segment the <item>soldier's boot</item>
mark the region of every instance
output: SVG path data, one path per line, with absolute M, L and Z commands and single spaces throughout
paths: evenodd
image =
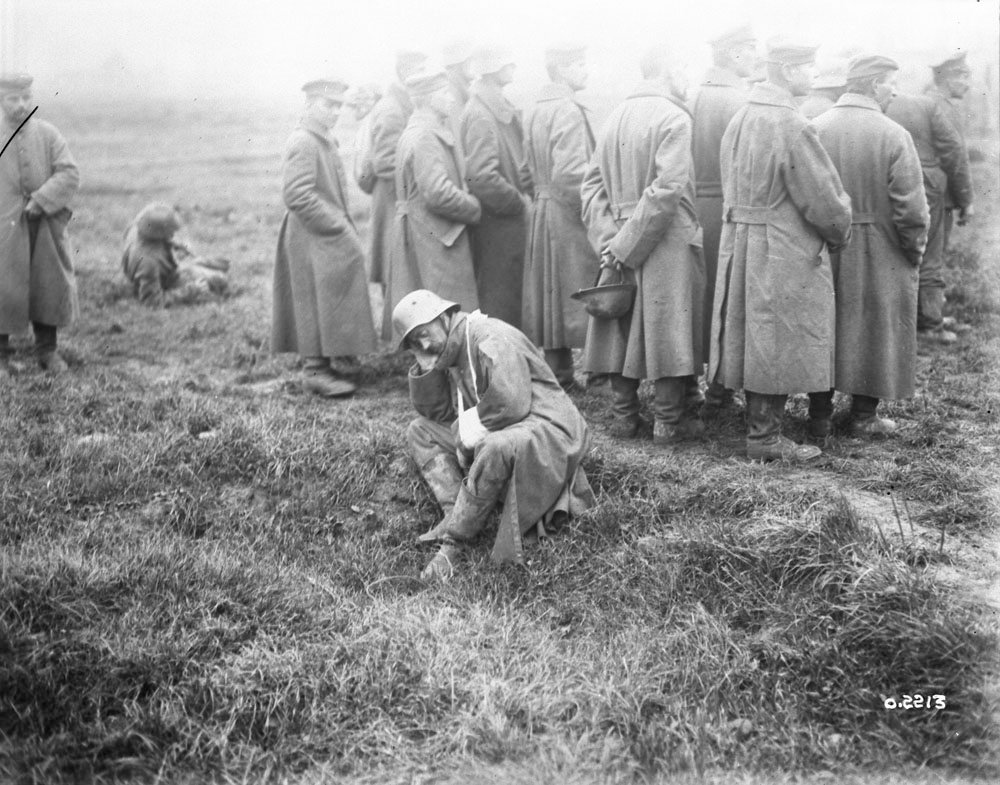
M 920 285 L 918 292 L 918 315 L 917 322 L 918 336 L 925 341 L 945 345 L 954 344 L 958 339 L 957 334 L 946 327 L 944 322 L 943 311 L 945 300 L 945 293 L 943 285 Z
M 897 430 L 896 422 L 888 418 L 882 418 L 877 415 L 878 398 L 855 394 L 852 398 L 851 419 L 851 434 L 858 436 L 888 436 Z
M 686 406 L 693 377 L 663 377 L 655 380 L 653 443 L 659 446 L 669 446 L 684 439 L 699 438 L 704 435 L 704 423 Z
M 39 367 L 53 375 L 58 375 L 66 372 L 68 367 L 65 361 L 59 354 L 57 350 L 57 327 L 33 321 L 33 326 L 35 338 L 35 353 Z
M 778 460 L 796 462 L 801 462 L 814 459 L 823 453 L 819 448 L 811 445 L 800 445 L 781 435 L 781 426 L 787 395 L 762 394 L 746 391 L 748 430 L 746 451 L 749 459 L 763 461 Z
M 613 419 L 609 429 L 611 435 L 617 438 L 632 438 L 637 435 L 640 425 L 640 403 L 638 395 L 639 380 L 623 376 L 619 374 L 611 374 L 610 379 L 612 391 L 612 407 Z
M 545 348 L 544 353 L 546 362 L 555 375 L 557 380 L 564 390 L 569 391 L 578 387 L 575 381 L 572 348 Z
M 329 363 L 333 373 L 352 382 L 356 382 L 360 377 L 362 370 L 362 365 L 355 355 L 346 355 L 332 358 Z
M 11 378 L 12 374 L 10 367 L 10 358 L 13 354 L 12 349 L 9 344 L 9 335 L 0 335 L 0 383 L 5 380 Z
M 488 488 L 486 496 L 477 496 L 470 491 L 467 484 L 463 483 L 459 491 L 452 509 L 442 522 L 432 529 L 418 538 L 422 542 L 439 542 L 440 546 L 438 551 L 422 571 L 420 578 L 426 581 L 447 581 L 454 575 L 457 559 L 461 553 L 461 545 L 471 540 L 481 531 L 498 500 L 498 489 Z
M 455 456 L 439 453 L 430 459 L 421 469 L 421 474 L 427 483 L 444 514 L 442 519 L 447 518 L 454 506 L 456 498 L 463 483 L 463 476 Z
M 304 361 L 302 376 L 302 388 L 304 392 L 322 397 L 331 398 L 347 396 L 353 394 L 356 390 L 356 385 L 346 379 L 338 378 L 330 368 L 329 359 L 324 357 L 306 357 Z
M 822 440 L 830 435 L 832 426 L 833 404 L 834 391 L 832 389 L 824 392 L 809 392 L 809 402 L 807 431 L 812 438 Z
M 702 409 L 702 418 L 709 419 L 717 417 L 727 408 L 734 408 L 736 404 L 735 397 L 735 392 L 716 381 L 712 381 L 707 386 L 704 397 L 704 405 Z

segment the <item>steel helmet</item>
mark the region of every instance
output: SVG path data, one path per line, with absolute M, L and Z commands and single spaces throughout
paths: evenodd
M 442 298 L 433 292 L 425 289 L 419 289 L 411 292 L 403 297 L 395 307 L 392 314 L 392 321 L 395 334 L 399 337 L 397 347 L 398 351 L 404 348 L 406 341 L 410 333 L 419 326 L 429 323 L 446 312 L 460 308 L 459 304 Z
M 180 220 L 174 208 L 167 204 L 154 202 L 147 205 L 139 213 L 136 220 L 138 233 L 143 239 L 169 241 L 180 228 Z

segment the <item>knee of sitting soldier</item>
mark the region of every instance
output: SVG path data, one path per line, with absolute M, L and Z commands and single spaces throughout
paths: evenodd
M 525 446 L 531 441 L 532 435 L 530 431 L 524 428 L 514 427 L 492 432 L 486 436 L 476 450 L 476 460 L 487 463 L 508 465 L 512 463 Z

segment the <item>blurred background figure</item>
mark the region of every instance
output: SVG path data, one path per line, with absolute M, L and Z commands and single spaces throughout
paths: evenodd
M 572 43 L 546 49 L 545 58 L 550 83 L 545 86 L 526 123 L 525 158 L 533 180 L 536 202 L 532 211 L 525 269 L 523 296 L 523 330 L 543 350 L 547 362 L 564 388 L 569 389 L 574 386 L 573 348 L 584 348 L 589 317 L 583 304 L 569 298 L 576 290 L 592 286 L 601 262 L 590 245 L 581 215 L 580 187 L 596 143 L 586 109 L 575 96 L 586 87 L 588 75 L 585 47 Z
M 705 282 L 703 312 L 703 359 L 707 361 L 720 237 L 722 229 L 723 204 L 719 158 L 721 140 L 730 120 L 746 102 L 749 91 L 749 81 L 757 64 L 757 38 L 749 26 L 743 25 L 730 30 L 709 42 L 712 52 L 713 66 L 709 68 L 701 84 L 693 106 L 693 150 L 696 184 L 696 210 L 703 233 L 705 267 Z M 734 405 L 734 392 L 710 380 L 707 386 L 703 412 L 706 417 L 714 416 L 721 408 Z
M 370 150 L 371 174 L 374 178 L 371 207 L 369 258 L 369 281 L 384 286 L 387 274 L 388 257 L 392 236 L 392 225 L 395 214 L 395 157 L 399 139 L 413 110 L 412 104 L 404 84 L 406 79 L 424 68 L 427 58 L 425 54 L 410 50 L 397 51 L 395 66 L 396 79 L 390 84 L 371 112 L 370 122 L 371 134 Z M 383 331 L 382 339 L 390 340 L 392 335 Z
M 57 350 L 57 330 L 71 323 L 79 313 L 73 255 L 66 229 L 71 216 L 68 205 L 79 188 L 79 171 L 63 137 L 52 124 L 31 116 L 36 107 L 32 93 L 33 78 L 25 73 L 0 75 L 1 142 L 6 148 L 0 162 L 0 379 L 9 376 L 10 334 L 23 332 L 31 324 L 34 332 L 36 358 L 41 368 L 56 375 L 68 368 Z
M 358 125 L 354 139 L 352 165 L 355 180 L 363 192 L 370 195 L 374 189 L 376 179 L 371 154 L 371 132 L 372 110 L 382 96 L 382 89 L 376 84 L 358 85 L 348 99 L 347 105 L 351 107 Z
M 133 287 L 134 294 L 142 304 L 152 307 L 167 306 L 180 303 L 193 303 L 228 294 L 228 279 L 229 261 L 221 257 L 205 257 L 195 256 L 187 243 L 178 241 L 176 235 L 181 227 L 180 217 L 170 205 L 152 202 L 141 210 L 125 233 L 122 261 L 123 272 Z
M 457 139 L 460 132 L 460 122 L 462 113 L 471 95 L 471 86 L 475 77 L 474 66 L 474 60 L 475 48 L 471 42 L 465 39 L 455 39 L 444 46 L 442 52 L 442 64 L 446 71 L 454 104 L 449 122 Z
M 272 352 L 297 352 L 303 360 L 302 390 L 324 397 L 351 395 L 357 387 L 351 379 L 361 371 L 355 356 L 375 351 L 376 343 L 364 269 L 364 255 L 346 199 L 347 182 L 336 144 L 330 135 L 345 101 L 346 83 L 336 77 L 311 81 L 303 86 L 306 97 L 305 109 L 299 126 L 288 139 L 283 164 L 283 200 L 287 209 L 280 228 L 274 274 L 273 297 Z
M 812 120 L 831 108 L 845 91 L 847 78 L 847 60 L 843 58 L 830 58 L 820 61 L 817 65 L 817 74 L 813 80 L 810 91 L 802 100 L 800 110 L 807 119 Z
M 498 47 L 480 49 L 475 58 L 475 68 L 478 78 L 472 86 L 470 98 L 461 117 L 460 128 L 461 143 L 466 157 L 466 175 L 471 192 L 482 204 L 481 222 L 472 230 L 473 253 L 480 306 L 485 313 L 519 328 L 521 324 L 523 274 L 528 224 L 528 208 L 532 191 L 531 178 L 524 159 L 524 136 L 520 113 L 504 95 L 504 88 L 513 81 L 515 65 L 509 51 Z

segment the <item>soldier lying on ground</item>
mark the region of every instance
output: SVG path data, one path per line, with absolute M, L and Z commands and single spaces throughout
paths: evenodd
M 220 257 L 203 257 L 194 255 L 186 244 L 174 239 L 181 225 L 177 212 L 167 204 L 151 203 L 141 210 L 125 234 L 122 262 L 124 275 L 133 285 L 134 291 L 140 302 L 151 307 L 159 307 L 208 299 L 213 295 L 224 296 L 228 294 L 228 277 L 229 261 Z
M 469 542 L 482 530 L 492 510 L 503 504 L 492 556 L 497 561 L 523 562 L 523 537 L 535 532 L 543 537 L 547 526 L 592 507 L 595 498 L 580 464 L 588 445 L 588 429 L 583 417 L 560 386 L 543 355 L 521 332 L 502 321 L 474 312 L 470 314 L 426 289 L 406 294 L 393 311 L 393 324 L 401 348 L 409 348 L 418 360 L 409 371 L 410 396 L 420 416 L 407 429 L 408 450 L 445 513 L 441 522 L 419 538 L 423 542 L 440 542 L 440 549 L 420 575 L 425 580 L 447 580 L 453 573 L 462 543 Z

